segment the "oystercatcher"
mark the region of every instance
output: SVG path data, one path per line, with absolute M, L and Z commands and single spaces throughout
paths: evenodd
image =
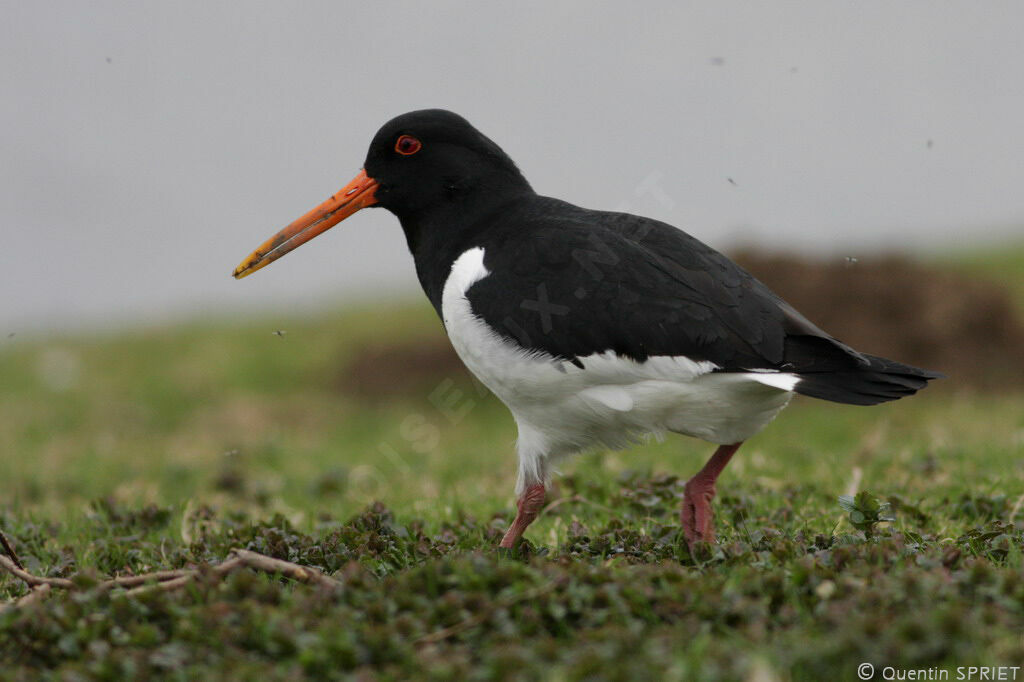
M 911 395 L 942 375 L 857 351 L 828 335 L 728 258 L 672 225 L 636 215 L 587 209 L 537 194 L 503 150 L 456 113 L 434 109 L 410 112 L 390 120 L 374 135 L 362 170 L 347 186 L 273 236 L 240 264 L 233 274 L 237 279 L 254 273 L 362 208 L 383 206 L 399 218 L 424 289 L 462 362 L 511 410 L 518 427 L 518 513 L 500 544 L 512 549 L 541 509 L 553 464 L 563 456 L 593 447 L 620 448 L 645 435 L 675 431 L 720 445 L 705 465 L 686 485 L 680 517 L 689 546 L 714 541 L 712 505 L 716 479 L 740 445 L 770 422 L 796 393 L 841 403 L 871 405 Z

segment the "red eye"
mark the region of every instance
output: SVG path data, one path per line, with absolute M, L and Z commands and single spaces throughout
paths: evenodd
M 403 155 L 410 155 L 414 154 L 420 150 L 422 146 L 421 142 L 417 139 L 409 135 L 401 135 L 396 142 L 395 147 L 396 152 Z

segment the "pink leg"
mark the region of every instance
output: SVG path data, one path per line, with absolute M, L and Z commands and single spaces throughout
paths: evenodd
M 543 484 L 538 484 L 529 487 L 523 492 L 518 501 L 518 512 L 512 524 L 501 541 L 499 546 L 511 550 L 519 541 L 525 530 L 538 514 L 542 507 L 545 499 L 545 488 Z
M 743 442 L 720 446 L 700 471 L 686 483 L 680 516 L 683 531 L 691 551 L 701 542 L 714 543 L 714 532 L 713 513 L 710 504 L 716 493 L 715 484 L 717 478 Z

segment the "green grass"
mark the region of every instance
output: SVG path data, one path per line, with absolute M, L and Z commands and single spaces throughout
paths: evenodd
M 1024 241 L 1004 245 L 975 248 L 953 255 L 947 255 L 937 260 L 941 263 L 973 275 L 1000 282 L 1006 286 L 1017 303 L 1019 308 L 1024 310 Z
M 983 395 L 941 384 L 910 400 L 868 409 L 797 399 L 774 424 L 744 446 L 718 483 L 719 549 L 695 562 L 677 535 L 676 510 L 682 482 L 702 465 L 712 446 L 678 437 L 617 453 L 594 453 L 567 461 L 549 500 L 557 503 L 526 533 L 530 543 L 520 558 L 500 557 L 494 547 L 514 508 L 514 426 L 506 410 L 458 373 L 426 388 L 368 404 L 338 387 L 340 369 L 363 345 L 442 334 L 432 310 L 420 304 L 386 310 L 350 309 L 312 320 L 272 318 L 251 323 L 198 323 L 109 335 L 8 339 L 0 349 L 0 522 L 31 570 L 49 575 L 106 575 L 220 561 L 236 545 L 320 567 L 344 581 L 344 591 L 332 593 L 243 571 L 221 582 L 210 578 L 180 593 L 129 598 L 88 587 L 0 615 L 0 679 L 235 678 L 480 678 L 855 679 L 858 663 L 951 670 L 960 665 L 1020 665 L 1024 660 L 1024 468 L 1024 394 Z M 892 506 L 893 519 L 867 535 L 855 529 L 836 501 L 855 482 Z M 1019 286 L 1024 248 L 970 258 L 957 265 Z M 0 577 L 0 600 L 25 594 L 20 582 Z M 453 625 L 453 635 L 434 642 L 428 638 Z

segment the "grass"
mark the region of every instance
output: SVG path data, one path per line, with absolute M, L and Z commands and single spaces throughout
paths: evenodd
M 955 254 L 947 254 L 938 259 L 939 262 L 967 273 L 1001 282 L 1006 286 L 1020 308 L 1024 310 L 1024 242 L 1020 242 L 996 246 L 976 247 Z
M 946 669 L 955 680 L 957 666 L 1024 664 L 1024 469 L 1024 394 L 984 395 L 941 384 L 913 399 L 866 410 L 799 399 L 775 423 L 745 446 L 720 480 L 716 506 L 721 544 L 708 556 L 690 557 L 675 528 L 680 485 L 711 453 L 708 444 L 676 437 L 623 452 L 590 454 L 565 462 L 550 508 L 528 531 L 529 544 L 519 557 L 503 557 L 493 548 L 514 509 L 514 427 L 505 409 L 458 373 L 426 388 L 368 404 L 339 387 L 339 369 L 364 345 L 442 333 L 431 309 L 420 304 L 386 310 L 352 309 L 315 319 L 270 318 L 252 323 L 198 323 L 109 335 L 7 339 L 0 353 L 0 522 L 31 571 L 56 576 L 79 575 L 79 590 L 0 615 L 0 677 L 12 679 L 241 678 L 477 678 L 856 679 L 857 665 Z M 92 576 L 219 562 L 235 546 L 322 568 L 346 584 L 339 594 L 243 571 L 221 580 L 210 577 L 181 592 L 132 598 L 95 589 Z M 889 506 L 890 521 L 857 529 L 837 500 L 855 482 Z M 1024 249 L 965 259 L 958 266 L 1017 284 L 1024 269 Z M 25 594 L 20 582 L 0 577 L 0 601 Z

